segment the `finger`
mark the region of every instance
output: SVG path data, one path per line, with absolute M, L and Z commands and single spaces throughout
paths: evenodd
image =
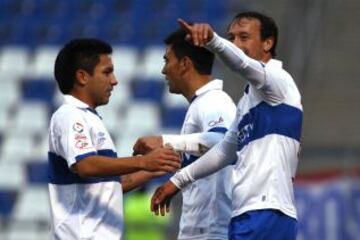
M 194 45 L 197 46 L 199 46 L 199 31 L 198 24 L 195 24 L 193 27 L 191 32 Z
M 203 46 L 205 41 L 204 38 L 204 33 L 203 35 L 204 31 L 204 26 L 203 24 L 199 24 L 198 29 L 197 35 L 199 40 L 199 46 Z
M 156 196 L 156 191 L 155 193 L 151 200 L 151 211 L 154 212 L 155 215 L 158 215 L 159 214 L 159 210 L 157 209 L 159 209 L 159 205 L 157 204 L 158 200 Z
M 165 155 L 162 161 L 174 163 L 177 164 L 175 163 L 180 163 L 180 159 L 178 155 L 167 155 L 166 157 Z
M 155 211 L 154 212 L 157 217 L 159 214 L 159 205 L 155 205 Z
M 164 166 L 160 166 L 158 170 L 159 171 L 164 171 L 168 173 L 172 173 L 177 171 L 181 166 L 177 167 L 170 166 L 166 166 L 162 165 Z
M 187 34 L 185 38 L 185 40 L 191 43 L 192 45 L 193 42 L 191 34 Z
M 171 156 L 176 156 L 178 159 L 180 155 L 179 154 L 176 150 L 167 148 L 166 149 L 165 153 L 170 155 Z
M 177 19 L 177 20 L 181 28 L 189 32 L 193 31 L 192 30 L 192 26 L 187 23 L 187 22 L 180 18 Z
M 160 212 L 161 216 L 165 216 L 165 212 L 166 206 L 164 203 L 160 205 Z
M 172 201 L 169 200 L 167 201 L 166 202 L 166 212 L 169 213 L 170 211 L 170 202 Z
M 207 42 L 208 36 L 208 30 L 209 32 L 208 26 L 204 26 L 203 34 L 204 44 Z
M 167 143 L 164 145 L 165 150 L 166 149 L 173 150 L 174 149 L 172 145 L 173 144 Z
M 143 153 L 141 152 L 143 151 L 142 148 L 143 148 L 142 145 L 139 140 L 138 140 L 133 147 L 133 151 L 137 154 Z
M 172 161 L 169 160 L 165 161 L 163 165 L 166 166 L 177 168 L 179 168 L 181 165 L 182 164 L 178 161 Z

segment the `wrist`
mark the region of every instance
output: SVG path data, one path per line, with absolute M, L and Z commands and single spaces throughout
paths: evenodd
M 135 156 L 133 160 L 135 164 L 134 165 L 137 171 L 142 170 L 146 170 L 146 155 L 138 155 L 140 156 Z

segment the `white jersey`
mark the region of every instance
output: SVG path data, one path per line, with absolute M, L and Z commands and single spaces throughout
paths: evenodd
M 199 180 L 189 185 L 182 191 L 183 199 L 182 215 L 181 215 L 178 239 L 227 239 L 231 210 L 231 187 L 229 182 L 232 166 L 230 166 L 215 174 Z M 196 95 L 193 99 L 186 114 L 182 128 L 181 135 L 204 132 L 212 132 L 225 133 L 228 129 L 235 116 L 236 110 L 235 105 L 231 99 L 222 89 L 222 80 L 213 80 L 196 91 Z M 184 167 L 195 161 L 199 157 L 191 154 L 184 153 L 182 165 Z
M 223 141 L 213 148 L 198 161 L 177 173 L 171 180 L 177 187 L 182 188 L 191 182 L 214 172 L 230 163 L 229 156 L 234 157 L 236 152 L 237 161 L 233 171 L 232 178 L 233 189 L 232 194 L 232 218 L 248 211 L 264 209 L 276 209 L 293 218 L 298 218 L 294 202 L 293 182 L 298 162 L 298 156 L 300 149 L 300 139 L 303 113 L 300 94 L 291 76 L 283 69 L 280 61 L 272 59 L 265 64 L 250 58 L 241 50 L 231 43 L 215 34 L 214 38 L 210 41 L 207 47 L 221 58 L 227 66 L 247 79 L 249 83 L 246 88 L 244 95 L 238 103 L 236 117 Z
M 281 104 L 272 104 L 263 93 L 263 89 L 258 89 L 251 85 L 247 85 L 244 94 L 237 107 L 237 115 L 231 129 L 237 136 L 237 153 L 238 159 L 234 169 L 233 178 L 233 211 L 232 216 L 237 216 L 249 210 L 266 209 L 278 209 L 290 217 L 297 218 L 296 209 L 294 204 L 293 183 L 298 162 L 298 156 L 300 148 L 300 140 L 302 117 L 302 108 L 300 100 L 300 95 L 294 82 L 290 75 L 285 72 L 282 68 L 281 62 L 276 60 L 270 60 L 264 68 L 269 75 L 273 74 L 278 78 L 286 82 L 285 88 L 286 96 Z
M 65 102 L 53 115 L 51 119 L 49 134 L 49 188 L 52 219 L 50 239 L 56 239 L 77 240 L 84 239 L 99 240 L 103 239 L 112 240 L 118 240 L 122 239 L 123 226 L 123 215 L 122 190 L 119 177 L 102 177 L 82 178 L 70 169 L 72 165 L 90 155 L 99 155 L 113 157 L 117 156 L 114 146 L 110 136 L 97 113 L 86 104 L 70 95 L 65 95 Z

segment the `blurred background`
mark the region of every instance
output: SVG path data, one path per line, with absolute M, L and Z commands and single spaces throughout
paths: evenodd
M 285 69 L 292 74 L 303 96 L 304 116 L 302 147 L 295 190 L 296 202 L 299 213 L 299 240 L 351 240 L 360 239 L 360 69 L 360 2 L 356 0 L 283 0 L 271 1 L 249 0 L 93 0 L 0 0 L 0 240 L 36 240 L 47 239 L 50 215 L 47 188 L 47 130 L 51 113 L 58 107 L 62 100 L 53 76 L 53 63 L 60 46 L 72 38 L 81 37 L 97 37 L 110 43 L 114 46 L 113 60 L 119 84 L 114 91 L 109 104 L 98 109 L 115 143 L 120 157 L 132 154 L 132 145 L 139 136 L 164 133 L 179 133 L 188 104 L 181 96 L 170 95 L 161 74 L 164 50 L 163 39 L 177 27 L 176 18 L 181 17 L 191 22 L 209 22 L 219 34 L 224 36 L 227 25 L 236 13 L 248 10 L 260 11 L 273 17 L 279 25 L 280 33 L 277 58 L 283 61 Z M 175 200 L 172 213 L 166 218 L 154 218 L 149 211 L 149 199 L 156 186 L 168 178 L 164 177 L 153 181 L 140 190 L 125 195 L 125 208 L 126 240 L 169 240 L 176 239 L 181 198 Z M 225 87 L 236 103 L 242 95 L 244 80 L 230 73 L 221 63 L 216 62 L 214 76 L 225 79 Z

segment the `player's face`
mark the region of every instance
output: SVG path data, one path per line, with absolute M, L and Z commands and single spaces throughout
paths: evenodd
M 87 85 L 89 93 L 93 107 L 95 107 L 106 104 L 109 102 L 110 95 L 113 88 L 117 83 L 116 76 L 115 78 L 113 64 L 110 55 L 106 54 L 101 54 L 99 63 L 95 66 L 94 70 L 93 75 L 88 74 L 88 81 Z
M 166 51 L 164 56 L 164 60 L 165 62 L 162 70 L 162 74 L 164 74 L 167 82 L 169 86 L 169 90 L 171 93 L 175 93 L 179 94 L 182 93 L 182 85 L 183 83 L 180 64 L 180 60 L 176 58 L 175 54 L 172 49 L 170 45 L 166 47 Z
M 252 18 L 242 18 L 239 20 L 237 20 L 232 23 L 227 33 L 228 40 L 235 44 L 238 47 L 243 50 L 245 54 L 252 58 L 257 60 L 264 61 L 268 55 L 268 46 L 265 44 L 269 44 L 265 41 L 262 41 L 261 36 L 260 30 L 261 24 L 259 20 Z

